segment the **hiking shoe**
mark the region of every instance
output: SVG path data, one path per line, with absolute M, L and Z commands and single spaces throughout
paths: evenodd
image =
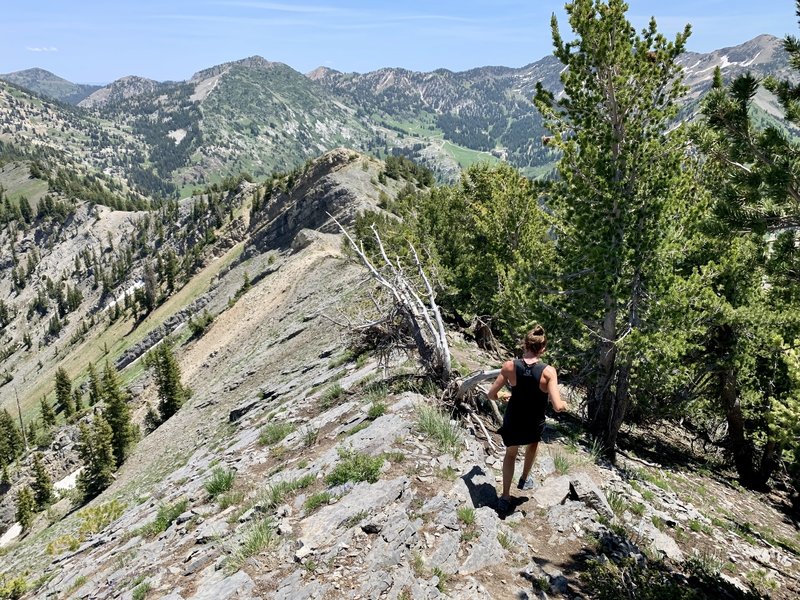
M 530 490 L 539 486 L 536 481 L 532 475 L 530 475 L 525 479 L 520 478 L 520 479 L 517 485 L 518 489 L 523 490 Z
M 498 513 L 506 513 L 510 512 L 511 508 L 511 504 L 509 500 L 504 498 L 500 497 L 497 503 L 497 509 Z

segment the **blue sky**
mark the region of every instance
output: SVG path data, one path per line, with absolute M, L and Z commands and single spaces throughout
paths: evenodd
M 442 67 L 457 71 L 485 65 L 523 66 L 552 52 L 548 18 L 555 12 L 564 31 L 568 30 L 562 0 L 396 0 L 389 2 L 358 0 L 257 1 L 249 0 L 12 0 L 3 3 L 0 42 L 0 73 L 39 66 L 77 83 L 104 83 L 126 75 L 139 75 L 159 80 L 182 80 L 205 67 L 257 54 L 306 72 L 322 64 L 339 70 L 362 72 L 388 66 L 427 71 Z M 738 44 L 766 32 L 780 37 L 798 31 L 794 0 L 629 0 L 629 19 L 640 28 L 654 15 L 662 31 L 673 35 L 688 22 L 694 26 L 688 49 L 702 52 Z

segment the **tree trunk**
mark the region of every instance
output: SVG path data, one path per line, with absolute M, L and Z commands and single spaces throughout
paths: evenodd
M 614 377 L 616 358 L 616 347 L 615 343 L 616 329 L 616 311 L 611 297 L 608 293 L 605 298 L 606 312 L 601 333 L 602 339 L 599 345 L 598 376 L 594 387 L 589 398 L 587 409 L 588 413 L 589 429 L 594 436 L 604 439 L 611 421 L 611 410 L 614 403 L 614 395 L 611 389 Z
M 611 460 L 615 460 L 615 456 L 617 441 L 617 437 L 622 424 L 626 415 L 630 400 L 630 374 L 631 366 L 630 361 L 626 361 L 626 363 L 620 367 L 618 371 L 616 388 L 612 398 L 612 405 L 610 408 L 609 423 L 604 436 L 601 438 L 607 455 Z
M 734 463 L 741 482 L 745 487 L 753 487 L 756 482 L 756 475 L 753 458 L 755 449 L 751 441 L 746 438 L 744 418 L 737 389 L 735 375 L 729 368 L 721 372 L 721 397 L 728 427 L 728 441 L 733 454 Z

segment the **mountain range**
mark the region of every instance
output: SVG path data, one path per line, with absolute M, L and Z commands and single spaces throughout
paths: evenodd
M 461 168 L 478 161 L 506 160 L 534 177 L 551 171 L 556 156 L 540 140 L 547 133 L 531 100 L 537 81 L 558 94 L 561 64 L 551 55 L 521 68 L 483 67 L 457 73 L 443 69 L 425 73 L 390 67 L 365 74 L 344 73 L 322 67 L 304 75 L 287 66 L 257 56 L 204 69 L 182 82 L 159 82 L 136 76 L 125 77 L 101 88 L 73 84 L 38 68 L 0 76 L 17 87 L 0 86 L 0 106 L 7 105 L 12 96 L 14 110 L 4 118 L 4 141 L 20 147 L 34 145 L 63 153 L 95 171 L 120 180 L 120 185 L 138 195 L 182 196 L 198 186 L 244 171 L 257 178 L 289 169 L 333 147 L 344 146 L 377 155 L 404 154 L 433 169 L 442 180 L 454 180 Z M 683 116 L 693 115 L 717 65 L 728 80 L 748 70 L 759 76 L 788 74 L 788 61 L 779 39 L 763 34 L 743 44 L 704 54 L 686 53 L 680 58 L 689 90 Z M 767 120 L 780 116 L 775 100 L 762 91 L 755 104 Z M 47 137 L 35 133 L 47 129 Z

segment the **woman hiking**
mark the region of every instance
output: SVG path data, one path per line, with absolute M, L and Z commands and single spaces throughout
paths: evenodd
M 517 486 L 521 490 L 533 489 L 535 482 L 530 473 L 545 424 L 545 415 L 548 399 L 556 412 L 567 411 L 567 405 L 561 398 L 555 369 L 539 360 L 546 347 L 546 336 L 543 326 L 536 324 L 523 338 L 523 354 L 521 358 L 504 362 L 501 371 L 487 394 L 489 399 L 497 400 L 500 389 L 508 383 L 512 389 L 500 431 L 506 450 L 503 463 L 503 490 L 498 502 L 498 511 L 502 513 L 510 511 L 511 505 L 510 489 L 514 474 L 515 463 L 520 446 L 527 445 L 522 474 Z

